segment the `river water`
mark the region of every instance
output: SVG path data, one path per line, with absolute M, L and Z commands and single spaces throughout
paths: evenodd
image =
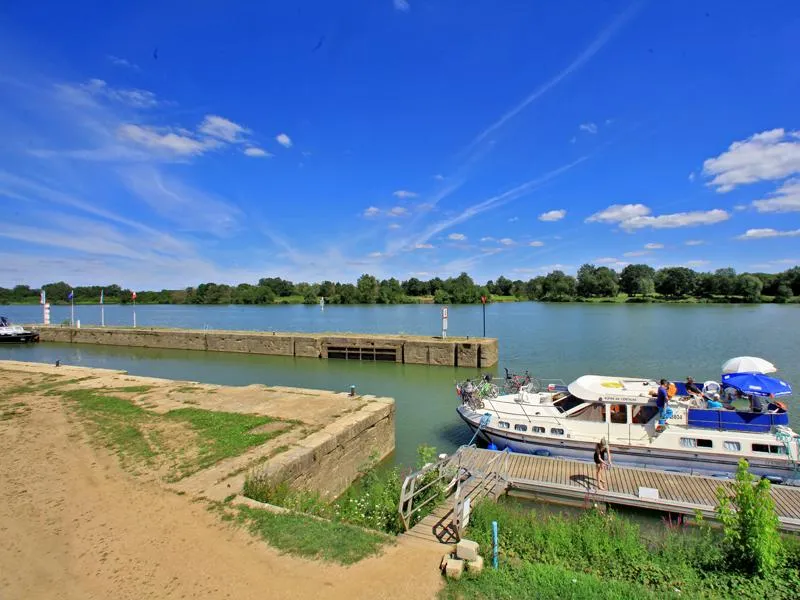
M 527 368 L 537 377 L 570 380 L 587 373 L 681 379 L 689 375 L 700 381 L 719 378 L 720 365 L 732 356 L 751 355 L 766 357 L 780 368 L 779 375 L 793 385 L 800 385 L 800 308 L 796 305 L 684 305 L 552 304 L 525 302 L 488 305 L 486 312 L 486 335 L 499 338 L 500 362 L 493 372 L 502 374 L 502 366 L 519 372 Z M 417 444 L 428 443 L 447 453 L 471 437 L 455 413 L 454 381 L 476 375 L 475 370 L 440 367 L 183 351 L 77 345 L 40 344 L 28 346 L 0 346 L 0 359 L 52 362 L 126 370 L 133 374 L 234 385 L 257 383 L 343 390 L 354 384 L 358 392 L 394 397 L 397 404 L 397 462 L 407 465 L 413 462 Z M 440 307 L 433 305 L 369 306 L 256 306 L 147 306 L 136 306 L 137 325 L 152 326 L 279 331 L 441 334 Z M 448 334 L 481 336 L 483 327 L 481 306 L 450 306 Z M 16 323 L 41 322 L 41 306 L 0 306 L 0 313 Z M 106 325 L 132 325 L 132 306 L 105 306 Z M 99 306 L 75 306 L 75 317 L 83 324 L 100 324 Z M 52 307 L 51 322 L 59 323 L 70 318 L 70 306 Z M 799 411 L 791 416 L 794 429 L 800 428 L 800 408 L 793 398 L 789 406 Z

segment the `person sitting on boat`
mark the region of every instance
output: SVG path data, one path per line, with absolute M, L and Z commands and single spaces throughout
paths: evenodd
M 689 376 L 686 380 L 685 387 L 687 392 L 690 396 L 699 398 L 702 397 L 702 392 L 695 382 L 693 377 Z
M 706 405 L 708 409 L 719 409 L 723 408 L 723 404 L 720 400 L 720 395 L 717 393 L 715 393 L 706 399 Z
M 750 411 L 753 412 L 759 413 L 763 411 L 763 404 L 760 397 L 756 395 L 749 395 L 748 398 L 749 399 Z

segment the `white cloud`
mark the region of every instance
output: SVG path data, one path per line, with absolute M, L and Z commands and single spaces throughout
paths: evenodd
M 695 181 L 696 175 L 694 172 L 690 172 L 688 179 L 690 182 L 694 182 Z
M 800 131 L 789 131 L 779 128 L 755 134 L 745 140 L 732 143 L 726 151 L 716 157 L 707 159 L 703 165 L 703 174 L 712 178 L 708 185 L 716 188 L 718 192 L 724 193 L 733 190 L 736 186 L 762 181 L 779 180 L 800 172 Z
M 280 133 L 275 138 L 278 143 L 287 148 L 292 147 L 292 140 L 288 135 L 284 133 Z
M 437 174 L 432 177 L 437 181 L 442 181 L 446 178 L 441 174 Z
M 703 245 L 707 243 L 705 240 L 687 240 L 684 245 L 691 246 L 696 246 Z
M 617 223 L 623 229 L 628 231 L 650 227 L 657 229 L 687 227 L 715 224 L 727 220 L 730 216 L 726 211 L 719 209 L 714 209 L 706 211 L 695 211 L 654 216 L 650 215 L 651 210 L 643 204 L 629 204 L 625 205 L 613 205 L 588 217 L 585 222 Z
M 775 212 L 780 213 L 800 211 L 800 179 L 794 179 L 786 182 L 775 192 L 768 198 L 754 201 L 753 205 L 760 213 Z
M 508 219 L 508 222 L 512 222 L 511 223 L 519 221 L 519 218 L 515 216 Z
M 218 115 L 206 115 L 203 121 L 198 128 L 199 133 L 231 143 L 236 143 L 242 140 L 242 138 L 250 133 L 250 130 L 236 123 Z
M 179 156 L 188 156 L 199 155 L 218 145 L 213 142 L 197 140 L 189 135 L 178 134 L 171 131 L 161 132 L 154 127 L 125 124 L 118 128 L 117 135 L 120 139 L 134 142 L 152 150 Z
M 662 249 L 664 248 L 664 245 L 660 243 L 649 243 L 645 244 L 644 248 L 649 250 Z
M 388 214 L 392 217 L 396 217 L 405 216 L 408 214 L 408 210 L 404 207 L 400 206 L 395 206 L 389 210 Z
M 402 199 L 413 198 L 418 196 L 418 194 L 414 192 L 405 190 L 398 190 L 393 192 L 393 196 L 398 197 L 396 198 Z
M 638 251 L 631 251 L 623 253 L 624 258 L 625 257 L 637 257 L 644 256 L 650 254 L 650 252 L 646 250 L 640 250 Z
M 364 217 L 369 218 L 377 216 L 380 212 L 380 211 L 377 207 L 371 206 L 364 210 L 363 215 Z
M 597 264 L 611 264 L 619 262 L 617 258 L 611 257 L 602 257 L 594 260 L 593 262 Z
M 484 237 L 483 237 L 479 240 L 482 242 L 492 242 L 496 241 L 495 238 L 488 236 Z
M 577 142 L 577 138 L 578 137 L 574 136 L 570 139 L 570 143 L 573 144 L 575 144 Z
M 786 230 L 782 231 L 771 228 L 761 228 L 757 229 L 749 229 L 743 234 L 736 239 L 746 240 L 751 239 L 759 239 L 779 237 L 795 237 L 800 236 L 800 229 L 794 230 Z
M 738 204 L 733 207 L 735 211 L 739 211 L 739 212 L 747 210 L 747 205 Z
M 105 98 L 135 108 L 152 108 L 160 104 L 154 93 L 146 90 L 136 89 L 120 89 L 109 86 L 104 80 L 98 79 L 91 79 L 86 83 L 81 85 L 80 89 L 91 95 Z M 62 88 L 71 88 L 73 87 L 65 84 Z
M 541 214 L 538 218 L 540 221 L 549 222 L 553 222 L 558 221 L 564 218 L 567 212 L 565 209 L 560 209 L 558 210 L 551 210 Z
M 712 225 L 726 220 L 731 217 L 726 211 L 719 209 L 714 209 L 707 211 L 697 211 L 668 214 L 656 216 L 642 216 L 629 219 L 620 223 L 621 228 L 628 231 L 650 227 L 658 229 L 692 227 L 706 225 Z
M 388 225 L 388 229 L 392 230 L 396 230 L 401 228 L 402 227 L 398 224 L 396 223 L 392 223 Z
M 108 55 L 107 58 L 112 65 L 129 68 L 137 71 L 140 70 L 139 66 L 123 58 L 117 57 L 113 55 Z
M 536 240 L 528 243 L 528 246 L 533 247 L 541 247 L 545 245 L 544 242 Z
M 466 240 L 466 236 L 464 234 L 460 233 L 452 233 L 448 235 L 448 239 L 456 241 L 461 241 Z
M 710 261 L 706 260 L 690 260 L 685 263 L 687 267 L 697 267 L 704 266 L 710 264 Z
M 579 128 L 581 131 L 585 131 L 591 134 L 596 134 L 598 130 L 597 125 L 592 122 L 588 122 L 590 123 L 585 123 L 580 125 Z
M 407 12 L 411 9 L 408 0 L 393 0 L 394 8 L 399 11 L 403 12 Z
M 274 156 L 273 154 L 262 149 L 257 147 L 248 147 L 242 152 L 246 155 L 252 157 L 263 157 L 268 158 Z
M 415 245 L 415 249 L 432 249 L 435 247 L 431 244 L 427 243 L 420 243 L 422 244 L 417 244 Z
M 512 272 L 524 274 L 546 274 L 557 270 L 562 271 L 569 271 L 573 266 L 556 263 L 557 264 L 544 265 L 533 268 L 518 268 L 512 269 Z
M 585 222 L 618 223 L 642 216 L 649 215 L 651 211 L 648 207 L 642 204 L 615 204 L 588 217 Z
M 377 252 L 373 252 L 369 253 L 368 257 L 371 258 L 378 258 L 383 256 L 383 253 L 376 251 Z
M 514 240 L 510 238 L 503 238 L 499 240 L 499 243 L 505 246 L 510 246 L 515 244 Z

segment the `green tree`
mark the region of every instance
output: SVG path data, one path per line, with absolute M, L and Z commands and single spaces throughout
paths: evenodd
M 542 281 L 542 299 L 550 301 L 567 301 L 574 300 L 576 293 L 576 282 L 575 278 L 567 275 L 560 270 L 556 270 L 544 277 Z
M 718 520 L 722 523 L 724 535 L 723 548 L 727 559 L 726 563 L 750 573 L 762 575 L 770 574 L 781 562 L 782 547 L 774 501 L 770 493 L 770 482 L 762 477 L 756 484 L 754 476 L 749 473 L 747 460 L 740 459 L 735 480 L 732 487 L 733 495 L 722 486 L 717 489 L 718 506 L 716 510 Z
M 746 274 L 742 274 L 737 278 L 735 291 L 744 298 L 745 301 L 750 302 L 760 302 L 762 289 L 763 285 L 760 279 L 752 275 Z
M 334 294 L 331 298 L 331 303 L 338 304 L 357 304 L 360 300 L 359 290 L 353 284 L 341 284 L 337 283 Z
M 780 303 L 784 303 L 788 301 L 793 297 L 793 293 L 791 287 L 785 283 L 780 283 L 777 287 L 775 294 L 775 301 Z
M 313 288 L 310 285 L 305 291 L 303 298 L 303 303 L 308 305 L 312 305 L 317 303 L 317 296 Z
M 319 295 L 326 298 L 329 298 L 335 295 L 336 291 L 336 286 L 333 282 L 325 280 L 321 283 L 319 287 Z
M 683 267 L 668 267 L 659 270 L 656 274 L 655 283 L 655 288 L 658 293 L 668 297 L 677 298 L 690 296 L 694 293 L 697 274 L 693 270 Z
M 655 291 L 655 284 L 652 277 L 641 277 L 634 282 L 634 293 L 630 295 L 638 295 L 644 297 L 648 297 L 654 295 Z
M 631 296 L 639 294 L 646 295 L 639 291 L 641 289 L 648 289 L 654 286 L 655 270 L 648 265 L 642 264 L 633 264 L 625 266 L 619 275 L 619 286 L 622 292 Z M 654 283 L 651 287 L 640 281 L 648 279 Z
M 471 277 L 467 273 L 463 272 L 456 278 L 450 278 L 446 281 L 444 286 L 450 297 L 453 303 L 466 304 L 475 303 L 480 300 L 481 290 L 475 284 Z
M 543 285 L 544 277 L 541 276 L 534 278 L 525 283 L 525 297 L 531 300 L 539 300 L 543 298 L 544 294 Z
M 427 284 L 414 277 L 413 277 L 403 283 L 402 286 L 405 294 L 409 296 L 418 297 L 427 295 L 429 289 Z
M 499 276 L 494 285 L 494 290 L 496 290 L 491 293 L 502 296 L 507 296 L 511 295 L 512 287 L 514 282 L 503 276 Z M 487 290 L 491 292 L 491 289 Z M 487 288 L 489 287 L 487 283 Z
M 357 287 L 360 302 L 366 304 L 373 304 L 377 302 L 379 297 L 380 291 L 379 283 L 375 277 L 364 273 L 357 281 Z
M 591 264 L 584 264 L 579 268 L 577 273 L 576 292 L 578 296 L 588 298 L 596 295 L 597 284 L 596 267 Z
M 387 280 L 382 280 L 379 285 L 379 295 L 378 302 L 384 304 L 395 304 L 402 303 L 404 299 L 404 291 L 399 281 L 393 277 Z
M 434 297 L 434 302 L 437 304 L 450 304 L 451 300 L 450 296 L 446 290 L 442 288 L 436 290 Z
M 722 268 L 716 270 L 713 275 L 713 288 L 714 294 L 728 298 L 736 293 L 737 287 L 737 278 L 736 271 L 732 268 Z

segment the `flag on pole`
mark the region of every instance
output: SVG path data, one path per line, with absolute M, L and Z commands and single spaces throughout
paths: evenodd
M 134 290 L 132 293 L 132 299 L 135 300 L 137 296 L 136 292 Z
M 71 289 L 68 295 L 68 299 L 73 300 L 74 295 L 72 290 Z
M 100 300 L 100 304 L 103 304 L 104 302 L 104 290 L 101 290 Z

